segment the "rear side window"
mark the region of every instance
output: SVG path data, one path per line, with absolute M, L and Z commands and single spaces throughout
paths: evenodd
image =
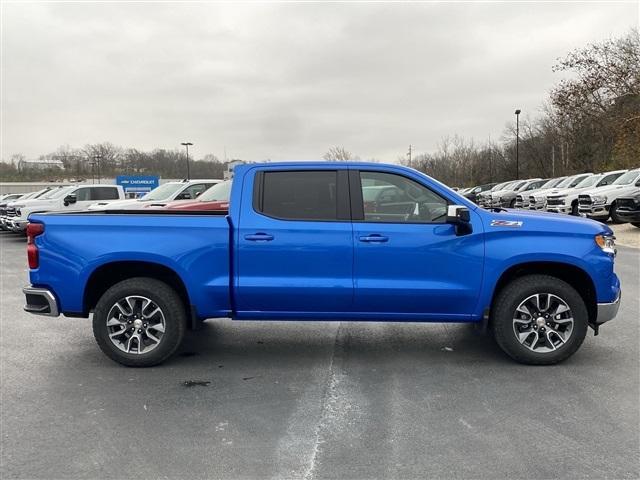
M 291 220 L 338 220 L 337 182 L 337 171 L 267 171 L 262 174 L 262 186 L 256 193 L 258 197 L 254 203 L 257 210 L 266 215 L 277 218 Z
M 89 190 L 91 190 L 91 200 L 114 200 L 119 198 L 118 192 L 117 188 L 111 187 L 103 187 L 99 188 L 97 187 L 93 187 Z

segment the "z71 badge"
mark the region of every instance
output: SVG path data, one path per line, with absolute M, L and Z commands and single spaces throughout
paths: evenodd
M 513 227 L 517 228 L 522 227 L 523 223 L 522 221 L 500 220 L 492 220 L 490 225 L 492 226 L 499 227 Z

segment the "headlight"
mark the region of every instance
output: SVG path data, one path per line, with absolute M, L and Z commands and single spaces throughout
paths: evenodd
M 604 195 L 595 195 L 591 197 L 593 198 L 594 203 L 606 203 L 607 199 L 608 198 Z
M 595 235 L 595 241 L 598 246 L 606 253 L 611 254 L 615 256 L 617 252 L 615 248 L 615 237 L 611 235 L 600 235 Z

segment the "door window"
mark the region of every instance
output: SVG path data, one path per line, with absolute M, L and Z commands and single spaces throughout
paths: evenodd
M 256 210 L 266 215 L 280 219 L 293 220 L 316 220 L 333 221 L 338 220 L 338 209 L 337 190 L 338 176 L 337 171 L 267 171 L 263 173 L 261 189 L 258 189 L 254 203 Z
M 360 178 L 364 211 L 364 222 L 406 223 L 445 223 L 448 201 L 426 187 L 406 177 L 400 175 L 380 172 L 373 172 L 361 171 Z
M 176 200 L 182 200 L 195 199 L 210 187 L 213 185 L 211 184 L 195 184 L 186 188 L 180 193 L 176 196 Z
M 101 200 L 114 200 L 119 198 L 118 192 L 117 188 L 113 187 L 92 187 L 90 195 L 91 196 L 90 200 L 100 201 Z
M 76 196 L 77 201 L 87 201 L 92 200 L 91 196 L 90 195 L 90 188 L 80 188 L 73 192 Z

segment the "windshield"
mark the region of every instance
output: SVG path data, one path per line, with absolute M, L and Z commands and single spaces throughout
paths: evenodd
M 500 183 L 495 186 L 490 190 L 491 192 L 500 190 L 510 182 L 502 182 L 504 183 Z
M 589 175 L 579 175 L 574 177 L 572 182 L 569 185 L 569 187 L 576 187 L 583 179 L 588 178 Z
M 621 176 L 612 183 L 612 185 L 628 185 L 632 183 L 639 175 L 640 177 L 640 170 L 633 170 L 628 172 Z
M 517 184 L 512 187 L 512 190 L 517 191 L 518 191 L 524 187 L 526 185 L 527 181 L 522 181 L 521 183 Z
M 579 182 L 576 186 L 578 188 L 583 188 L 591 186 L 596 184 L 602 177 L 602 175 L 595 175 L 588 177 Z
M 33 198 L 43 199 L 47 199 L 54 198 L 54 196 L 62 189 L 58 187 L 55 188 L 51 189 L 43 194 Z
M 569 186 L 571 183 L 575 178 L 576 177 L 572 176 L 566 178 L 562 181 L 556 185 L 556 188 L 561 188 Z
M 556 186 L 562 182 L 566 177 L 561 177 L 559 178 L 555 178 L 550 180 L 543 185 L 542 185 L 541 189 L 550 188 L 552 188 Z
M 70 187 L 65 187 L 58 189 L 55 190 L 53 194 L 50 195 L 46 198 L 50 199 L 54 199 L 59 198 L 69 193 L 77 187 L 73 186 L 68 186 Z
M 152 190 L 140 199 L 143 201 L 154 201 L 167 200 L 175 193 L 185 185 L 184 183 L 166 183 Z
M 212 186 L 198 197 L 198 201 L 227 201 L 229 200 L 232 182 L 230 181 L 225 181 Z

